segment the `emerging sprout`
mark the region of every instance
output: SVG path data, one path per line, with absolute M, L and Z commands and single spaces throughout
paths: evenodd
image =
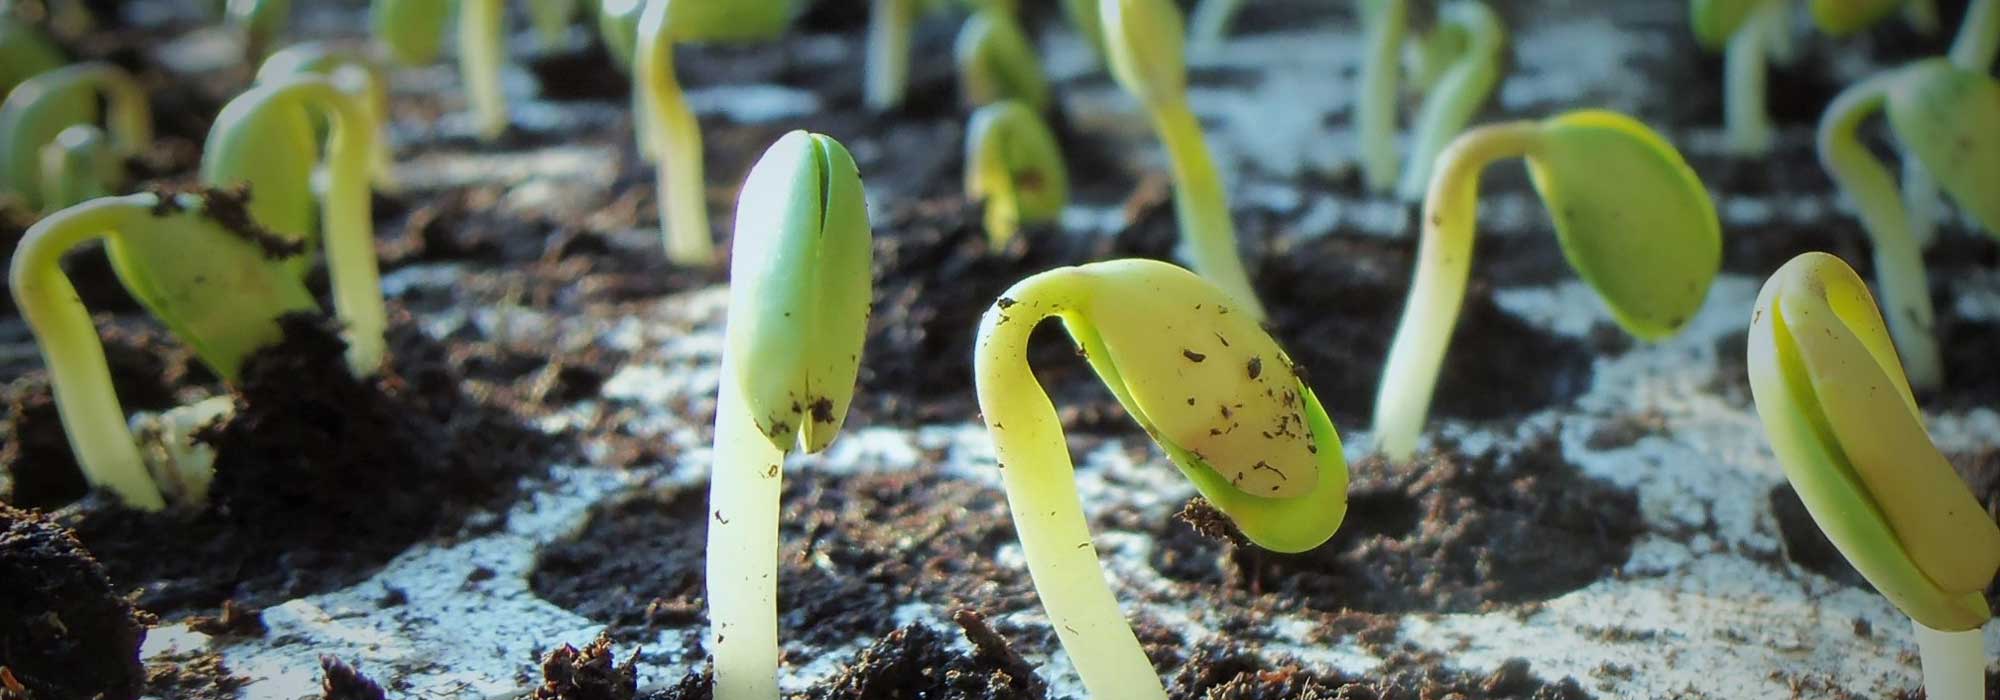
M 1413 126 L 1409 164 L 1403 171 L 1397 194 L 1407 200 L 1417 200 L 1428 183 L 1432 163 L 1451 137 L 1461 132 L 1491 93 L 1498 80 L 1505 43 L 1505 30 L 1496 14 L 1485 4 L 1476 0 L 1457 0 L 1440 9 L 1440 25 L 1424 43 L 1428 46 L 1447 46 L 1453 49 L 1450 64 L 1438 77 L 1430 89 Z
M 1983 594 L 2000 564 L 2000 530 L 1931 442 L 1880 315 L 1863 282 L 1842 260 L 1822 253 L 1806 253 L 1787 263 L 1764 284 L 1751 319 L 1747 357 L 1753 397 L 1775 455 L 1813 518 L 1841 553 L 1875 588 L 1912 619 L 1919 644 L 1928 697 L 1943 700 L 1977 700 L 1985 697 L 1982 625 L 1992 616 Z
M 42 149 L 71 126 L 98 122 L 100 96 L 108 107 L 106 124 L 116 152 L 122 156 L 136 154 L 152 142 L 151 110 L 145 92 L 129 74 L 107 63 L 82 63 L 41 74 L 20 84 L 0 106 L 0 191 L 14 192 L 29 209 L 49 209 L 43 178 Z
M 1641 123 L 1611 111 L 1582 110 L 1539 121 L 1510 122 L 1473 129 L 1458 137 L 1438 158 L 1423 209 L 1423 229 L 1412 293 L 1389 351 L 1374 414 L 1377 447 L 1394 460 L 1405 460 L 1413 453 L 1465 292 L 1472 254 L 1479 174 L 1489 163 L 1505 158 L 1524 157 L 1534 186 L 1551 216 L 1566 259 L 1607 305 L 1614 320 L 1630 334 L 1648 341 L 1675 334 L 1700 306 L 1721 263 L 1720 231 L 1714 207 L 1701 183 L 1672 146 Z
M 640 146 L 658 166 L 657 198 L 668 259 L 680 265 L 708 265 L 714 263 L 714 247 L 708 221 L 702 145 L 699 125 L 678 84 L 673 61 L 673 44 L 682 41 L 745 41 L 771 38 L 783 32 L 795 12 L 794 0 L 741 0 L 737 2 L 689 2 L 685 0 L 649 0 L 640 18 L 634 80 L 639 94 Z
M 359 377 L 371 374 L 379 367 L 385 347 L 386 317 L 375 256 L 369 181 L 374 124 L 362 98 L 339 89 L 323 76 L 301 76 L 256 86 L 228 103 L 218 116 L 203 149 L 202 176 L 207 183 L 225 187 L 248 185 L 255 196 L 247 206 L 251 218 L 277 239 L 305 250 L 316 241 L 313 211 L 318 210 L 336 315 L 343 322 L 349 366 Z M 311 185 L 313 171 L 322 159 L 310 124 L 315 113 L 331 123 L 331 135 L 326 147 L 327 183 L 324 204 L 316 207 Z M 307 264 L 305 256 L 293 256 L 283 265 L 301 280 Z
M 263 60 L 289 22 L 291 6 L 291 0 L 227 0 L 226 11 L 226 22 L 242 36 L 244 44 L 244 54 L 248 62 L 257 63 Z
M 1372 191 L 1387 191 L 1396 184 L 1398 166 L 1395 139 L 1398 86 L 1398 57 L 1406 29 L 1408 9 L 1406 0 L 1359 0 L 1366 39 L 1359 96 L 1354 120 L 1365 184 Z
M 1017 101 L 1039 112 L 1048 108 L 1049 88 L 1033 46 L 1014 15 L 1003 10 L 984 7 L 966 21 L 957 38 L 955 54 L 964 99 L 970 106 L 979 107 L 1007 100 Z
M 1742 155 L 1761 155 L 1770 151 L 1775 132 L 1766 107 L 1766 58 L 1776 50 L 1786 30 L 1788 8 L 1785 0 L 1694 0 L 1690 6 L 1690 23 L 1700 43 L 1706 48 L 1725 47 L 1725 128 L 1730 149 Z
M 779 500 L 783 458 L 795 443 L 809 453 L 824 450 L 838 433 L 853 394 L 867 326 L 871 293 L 871 237 L 861 180 L 849 153 L 830 137 L 794 130 L 775 143 L 750 170 L 738 204 L 712 466 L 706 579 L 711 620 L 716 697 L 722 700 L 776 700 L 778 657 L 776 602 Z
M 62 51 L 36 27 L 4 13 L 0 13 L 0 98 L 4 98 L 17 85 L 36 75 L 62 67 L 68 62 Z
M 501 70 L 505 61 L 504 28 L 505 5 L 503 0 L 459 0 L 452 2 L 437 0 L 373 0 L 371 7 L 372 31 L 377 40 L 387 46 L 392 57 L 403 64 L 422 64 L 434 61 L 440 50 L 443 32 L 454 5 L 458 13 L 458 54 L 461 76 L 468 101 L 474 114 L 475 131 L 484 139 L 493 140 L 506 130 L 509 122 L 507 105 L 501 79 Z
M 1919 389 L 1931 389 L 1943 382 L 1941 354 L 1933 334 L 1934 315 L 1919 242 L 1892 173 L 1858 138 L 1858 127 L 1872 112 L 1886 111 L 1889 124 L 1907 156 L 1990 231 L 2000 233 L 2000 135 L 1992 126 L 2000 123 L 2000 83 L 1982 73 L 1957 68 L 1944 59 L 1931 59 L 1864 81 L 1838 95 L 1821 120 L 1818 135 L 1819 157 L 1838 185 L 1854 201 L 1873 245 L 1879 284 L 1888 313 L 1889 328 L 1904 359 L 1911 383 Z
M 100 239 L 122 284 L 148 311 L 166 325 L 225 381 L 235 381 L 246 356 L 283 338 L 277 319 L 287 313 L 317 310 L 311 293 L 280 261 L 299 250 L 248 223 L 239 202 L 214 196 L 203 199 L 145 194 L 92 200 L 55 213 L 39 221 L 25 233 L 13 257 L 9 278 L 13 298 L 33 333 L 50 374 L 55 400 L 74 455 L 89 482 L 110 489 L 132 508 L 159 509 L 166 503 L 148 471 L 113 389 L 101 342 L 86 310 L 58 263 L 62 255 L 83 242 Z
M 935 4 L 937 0 L 871 0 L 865 64 L 864 102 L 871 110 L 886 111 L 900 106 L 904 99 L 908 83 L 911 37 L 916 19 Z
M 379 66 L 364 55 L 338 50 L 318 41 L 293 45 L 273 54 L 261 65 L 256 78 L 258 83 L 269 83 L 300 75 L 326 75 L 343 91 L 360 98 L 376 137 L 372 139 L 372 171 L 375 184 L 386 189 L 394 188 L 393 157 L 387 138 L 389 102 L 387 81 Z
M 973 114 L 967 135 L 965 185 L 969 198 L 985 202 L 985 224 L 991 245 L 997 250 L 1012 238 L 1021 222 L 1046 223 L 1058 218 L 1068 199 L 1068 175 L 1057 140 L 1034 111 L 1017 102 L 1002 101 L 982 108 Z
M 1059 418 L 1027 362 L 1028 337 L 1041 320 L 1059 317 L 1096 373 L 1184 475 L 1258 546 L 1281 552 L 1307 551 L 1328 539 L 1345 517 L 1348 476 L 1339 438 L 1329 418 L 1277 343 L 1220 288 L 1178 267 L 1157 261 L 1119 260 L 1051 270 L 1016 283 L 983 316 L 974 352 L 978 401 L 1000 465 L 1010 507 L 1035 586 L 1057 634 L 1092 697 L 1164 698 L 1159 678 L 1122 617 L 1090 539 Z
M 1238 252 L 1236 237 L 1223 184 L 1210 157 L 1198 120 L 1188 106 L 1181 14 L 1170 0 L 1100 0 L 1100 10 L 1112 72 L 1117 81 L 1146 107 L 1172 164 L 1176 218 L 1181 231 L 1181 247 L 1195 271 L 1231 295 L 1239 309 L 1260 321 L 1265 317 Z
M 89 199 L 112 194 L 124 179 L 124 164 L 107 135 L 99 127 L 89 124 L 78 124 L 65 129 L 52 141 L 42 147 L 40 155 L 40 174 L 46 210 L 53 210 L 66 207 Z

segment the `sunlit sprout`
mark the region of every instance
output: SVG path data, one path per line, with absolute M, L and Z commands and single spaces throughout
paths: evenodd
M 1394 187 L 1397 179 L 1398 160 L 1395 137 L 1398 89 L 1398 61 L 1407 23 L 1407 0 L 1357 0 L 1361 12 L 1366 41 L 1361 72 L 1360 91 L 1355 107 L 1356 144 L 1366 188 L 1384 193 Z
M 505 0 L 373 0 L 371 7 L 373 34 L 399 63 L 424 64 L 435 60 L 440 50 L 443 32 L 455 7 L 457 15 L 457 45 L 460 76 L 473 117 L 474 129 L 482 139 L 497 139 L 509 125 L 508 106 L 500 78 L 505 59 Z
M 290 46 L 269 56 L 260 67 L 257 76 L 258 83 L 269 83 L 300 75 L 325 75 L 342 91 L 360 98 L 374 131 L 371 169 L 375 185 L 385 189 L 394 189 L 393 154 L 388 141 L 389 100 L 387 80 L 380 67 L 366 56 L 318 42 L 308 42 Z
M 973 116 L 967 132 L 965 186 L 969 198 L 984 203 L 984 221 L 992 247 L 998 249 L 1006 245 L 1023 223 L 1045 223 L 1057 220 L 1068 199 L 1068 175 L 1059 146 L 1053 134 L 1034 111 L 1018 102 L 1004 101 L 981 108 Z
M 151 111 L 145 91 L 123 70 L 106 63 L 81 63 L 40 74 L 17 86 L 0 105 L 0 191 L 16 196 L 30 209 L 53 209 L 45 193 L 43 150 L 68 128 L 78 125 L 97 125 L 102 110 L 104 132 L 111 136 L 112 149 L 120 158 L 137 154 L 152 144 L 153 132 Z M 107 188 L 117 187 L 117 182 L 100 183 Z
M 968 19 L 957 37 L 955 55 L 962 95 L 968 104 L 975 107 L 1011 100 L 1024 104 L 1039 112 L 1048 108 L 1050 90 L 1033 46 L 1018 21 L 1012 14 L 997 9 L 981 9 Z
M 1407 200 L 1415 200 L 1421 197 L 1429 181 L 1432 163 L 1450 139 L 1460 133 L 1489 97 L 1499 80 L 1506 38 L 1505 31 L 1497 15 L 1485 4 L 1476 0 L 1458 0 L 1441 7 L 1438 26 L 1424 43 L 1429 46 L 1451 47 L 1449 54 L 1432 54 L 1431 61 L 1448 60 L 1448 64 L 1432 83 L 1412 128 L 1409 160 L 1398 186 L 1398 195 Z

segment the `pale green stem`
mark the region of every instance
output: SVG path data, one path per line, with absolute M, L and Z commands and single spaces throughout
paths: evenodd
M 1932 629 L 1912 618 L 1913 627 L 1918 645 L 1926 695 L 1931 700 L 1982 700 L 1986 697 L 1985 686 L 1985 669 L 1987 662 L 1982 631 L 1978 628 L 1962 631 L 1941 631 Z
M 1473 249 L 1480 172 L 1493 161 L 1525 155 L 1535 147 L 1539 126 L 1533 121 L 1519 121 L 1470 129 L 1451 143 L 1438 157 L 1424 204 L 1422 233 L 1411 293 L 1389 350 L 1375 407 L 1374 434 L 1378 449 L 1394 461 L 1407 461 L 1413 454 L 1434 394 L 1436 382 L 1466 292 Z
M 1769 10 L 1774 16 L 1771 21 L 1765 23 L 1764 28 L 1767 32 L 1765 48 L 1767 56 L 1772 62 L 1787 66 L 1794 64 L 1798 57 L 1797 42 L 1793 36 L 1792 13 L 1792 5 L 1785 0 L 1771 0 Z
M 543 47 L 556 47 L 560 45 L 567 32 L 575 11 L 575 0 L 530 0 L 528 3 L 531 22 Z
M 1076 336 L 1090 327 L 1079 311 L 1086 293 L 1068 275 L 1044 273 L 1019 283 L 1003 295 L 1015 303 L 989 310 L 982 321 L 975 349 L 975 371 L 978 402 L 994 447 L 1019 539 L 1038 595 L 1058 637 L 1077 670 L 1090 697 L 1141 700 L 1166 697 L 1160 679 L 1126 621 L 1107 582 L 1090 534 L 1075 482 L 1074 469 L 1056 411 L 1026 361 L 1029 336 L 1041 320 L 1058 315 Z
M 102 345 L 88 312 L 59 265 L 62 254 L 82 243 L 110 236 L 148 216 L 157 199 L 151 194 L 93 200 L 45 217 L 25 233 L 13 256 L 9 278 L 11 292 L 21 315 L 33 333 L 48 370 L 58 412 L 77 462 L 89 483 L 109 489 L 130 507 L 152 511 L 164 508 L 165 501 L 149 475 L 114 390 Z
M 782 467 L 785 455 L 757 428 L 737 384 L 730 356 L 723 356 L 717 406 L 707 528 L 706 586 L 711 626 L 710 649 L 713 656 L 715 698 L 719 700 L 777 700 L 779 693 L 776 681 L 779 659 L 776 612 Z
M 348 94 L 325 82 L 297 82 L 284 89 L 298 91 L 299 97 L 331 115 L 332 130 L 327 149 L 328 184 L 321 210 L 324 245 L 336 317 L 342 322 L 348 366 L 355 375 L 363 378 L 378 371 L 386 351 L 386 311 L 380 284 L 379 266 L 375 255 L 371 197 L 369 192 L 375 123 L 371 120 L 365 96 Z
M 1250 281 L 1237 247 L 1237 239 L 1222 181 L 1213 164 L 1198 121 L 1183 99 L 1151 106 L 1152 116 L 1171 162 L 1174 182 L 1173 194 L 1177 222 L 1181 230 L 1181 251 L 1189 260 L 1194 271 L 1227 293 L 1260 321 L 1267 317 Z
M 108 110 L 106 117 L 106 128 L 119 152 L 128 155 L 141 153 L 151 146 L 153 139 L 152 115 L 149 100 L 143 87 L 126 72 L 108 67 L 89 70 L 90 79 L 102 86 Z
M 1413 127 L 1410 159 L 1398 187 L 1398 195 L 1407 200 L 1415 200 L 1422 196 L 1433 162 L 1451 138 L 1461 132 L 1491 93 L 1499 77 L 1499 61 L 1504 32 L 1496 15 L 1484 4 L 1475 0 L 1455 3 L 1444 9 L 1443 20 L 1467 33 L 1467 47 L 1446 71 L 1424 101 Z
M 1189 43 L 1190 54 L 1204 54 L 1214 52 L 1220 48 L 1228 32 L 1230 25 L 1241 6 L 1243 0 L 1200 0 L 1195 6 L 1190 22 Z
M 108 190 L 119 182 L 122 166 L 112 152 L 103 131 L 93 125 L 76 125 L 62 130 L 55 140 L 43 146 L 40 152 L 41 180 L 44 191 L 43 212 L 48 213 L 94 198 L 110 194 Z
M 1766 44 L 1771 34 L 1770 23 L 1780 21 L 1782 10 L 1782 1 L 1767 0 L 1751 11 L 1751 15 L 1729 40 L 1725 52 L 1725 126 L 1731 151 L 1744 155 L 1757 155 L 1768 153 L 1774 139 L 1774 129 L 1766 108 L 1767 77 Z
M 1944 205 L 1938 185 L 1921 161 L 1912 154 L 1905 151 L 1898 154 L 1901 167 L 1901 187 L 1905 204 L 1908 210 L 1908 225 L 1911 236 L 1920 249 L 1928 248 L 1935 236 L 1937 224 L 1945 215 Z
M 668 260 L 681 266 L 708 266 L 715 262 L 716 254 L 709 223 L 705 192 L 703 143 L 698 120 L 686 102 L 676 78 L 670 32 L 641 31 L 635 65 L 635 79 L 645 105 L 639 116 L 649 121 L 640 134 L 650 136 L 655 150 L 652 157 L 658 168 L 656 196 Z
M 864 102 L 870 109 L 889 110 L 902 105 L 907 88 L 912 34 L 916 11 L 915 0 L 872 0 L 865 71 Z
M 1872 244 L 1878 290 L 1885 319 L 1912 389 L 1921 390 L 1939 387 L 1942 379 L 1942 356 L 1934 335 L 1934 314 L 1920 246 L 1910 229 L 1910 219 L 1892 172 L 1856 137 L 1860 122 L 1883 107 L 1891 74 L 1870 79 L 1839 94 L 1828 108 L 1819 125 L 1817 139 L 1819 158 L 1841 191 L 1853 201 Z
M 1398 89 L 1399 56 L 1407 19 L 1407 0 L 1381 0 L 1378 6 L 1365 13 L 1367 39 L 1355 120 L 1365 181 L 1368 189 L 1375 191 L 1388 191 L 1396 184 L 1398 163 L 1395 135 Z
M 459 0 L 459 59 L 461 75 L 468 101 L 474 113 L 475 127 L 482 140 L 494 140 L 505 131 L 509 123 L 508 108 L 503 88 L 501 71 L 505 60 L 504 14 L 506 9 L 503 0 Z
M 999 250 L 1017 233 L 1020 219 L 1018 198 L 1012 174 L 1005 165 L 1000 165 L 985 176 L 986 191 L 984 195 L 984 223 L 987 229 L 990 249 Z
M 1972 0 L 1949 52 L 1951 62 L 1962 69 L 1986 75 L 1994 61 L 1996 53 L 2000 53 L 2000 0 Z

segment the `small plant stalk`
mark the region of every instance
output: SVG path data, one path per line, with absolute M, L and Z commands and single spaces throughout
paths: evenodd
M 1753 10 L 1743 26 L 1729 40 L 1725 54 L 1726 85 L 1725 104 L 1725 124 L 1730 148 L 1739 154 L 1754 155 L 1770 152 L 1775 135 L 1766 105 L 1768 45 L 1784 15 L 1783 1 L 1767 0 Z
M 1388 191 L 1396 184 L 1398 163 L 1395 134 L 1400 53 L 1407 22 L 1407 0 L 1360 0 L 1364 9 L 1367 43 L 1355 120 L 1365 182 L 1369 190 Z
M 724 356 L 716 415 L 715 445 L 710 482 L 707 551 L 729 553 L 706 558 L 706 586 L 712 627 L 709 645 L 714 661 L 714 690 L 717 700 L 776 700 L 779 696 L 775 673 L 779 664 L 777 605 L 780 499 L 784 452 L 775 447 L 752 420 L 735 378 L 732 359 Z
M 1942 631 L 1933 629 L 1912 618 L 1924 679 L 1923 683 L 1927 698 L 1934 700 L 1981 700 L 1986 697 L 1985 682 L 1986 655 L 1982 630 L 1978 628 L 1961 631 Z
M 916 0 L 872 0 L 868 37 L 868 51 L 866 59 L 864 101 L 869 108 L 880 111 L 894 109 L 903 103 L 907 89 L 912 34 L 916 13 Z
M 1504 50 L 1504 31 L 1492 10 L 1478 0 L 1461 0 L 1442 9 L 1444 21 L 1463 30 L 1467 38 L 1466 47 L 1439 79 L 1421 108 L 1412 129 L 1410 161 L 1398 186 L 1398 195 L 1407 200 L 1416 200 L 1424 194 L 1432 164 L 1449 140 L 1464 128 L 1488 97 L 1499 80 L 1500 52 Z
M 1188 42 L 1192 54 L 1201 55 L 1219 50 L 1227 35 L 1230 25 L 1241 6 L 1243 0 L 1202 0 L 1195 5 L 1190 21 L 1191 25 Z
M 645 127 L 638 129 L 641 148 L 651 148 L 651 158 L 658 168 L 656 196 L 668 260 L 677 265 L 696 267 L 714 265 L 716 256 L 707 209 L 702 139 L 699 122 L 688 104 L 676 78 L 671 32 L 641 29 L 635 65 L 635 78 L 641 102 L 639 116 Z M 641 26 L 666 22 L 667 2 L 650 1 Z
M 460 0 L 459 5 L 459 63 L 468 101 L 474 113 L 475 127 L 481 138 L 489 141 L 498 138 L 507 128 L 509 119 L 501 72 L 505 59 L 504 15 L 505 7 L 503 0 Z
M 1949 57 L 1952 63 L 1966 70 L 1982 73 L 1989 71 L 2000 48 L 2000 0 L 1973 0 L 1968 7 L 1959 30 L 1949 51 Z
M 1266 316 L 1237 249 L 1237 238 L 1222 181 L 1212 161 L 1197 119 L 1183 98 L 1159 104 L 1153 111 L 1154 123 L 1170 159 L 1174 182 L 1173 195 L 1177 221 L 1182 230 L 1181 247 L 1193 270 L 1226 292 L 1257 318 L 1262 319 Z
M 336 317 L 342 321 L 348 367 L 358 377 L 370 376 L 380 369 L 386 352 L 387 313 L 381 290 L 379 267 L 376 257 L 370 185 L 374 164 L 375 122 L 367 110 L 365 98 L 349 97 L 327 83 L 308 83 L 308 92 L 335 115 L 327 150 L 327 189 L 322 212 L 325 255 Z
M 1404 461 L 1414 454 L 1418 435 L 1426 418 L 1440 368 L 1465 295 L 1473 249 L 1478 189 L 1478 172 L 1494 161 L 1524 155 L 1533 145 L 1537 124 L 1528 120 L 1479 127 L 1465 132 L 1437 157 L 1422 216 L 1423 225 L 1413 288 L 1391 346 L 1375 408 L 1375 435 L 1379 449 L 1394 460 Z

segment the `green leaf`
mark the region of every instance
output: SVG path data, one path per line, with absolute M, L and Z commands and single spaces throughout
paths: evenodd
M 422 65 L 434 62 L 440 54 L 445 28 L 450 19 L 453 3 L 440 0 L 373 0 L 371 7 L 372 32 L 376 39 L 387 47 L 391 56 L 397 61 L 406 65 Z
M 1038 112 L 1046 109 L 1049 101 L 1049 89 L 1033 45 L 1012 15 L 993 11 L 982 11 L 968 19 L 959 33 L 955 47 L 961 89 L 967 102 L 974 106 L 982 106 L 1005 100 L 1016 100 L 1031 107 Z
M 1759 4 L 1774 0 L 1692 0 L 1690 4 L 1690 26 L 1700 44 L 1708 50 L 1719 50 L 1737 32 L 1749 15 Z
M 1170 0 L 1099 0 L 1099 11 L 1111 70 L 1118 83 L 1147 104 L 1185 100 L 1186 82 L 1185 45 L 1183 19 L 1179 10 Z
M 1904 69 L 1890 83 L 1886 112 L 1899 141 L 1914 155 L 1960 206 L 1971 212 L 1988 232 L 2000 237 L 2000 82 L 1984 74 L 1960 69 L 1943 58 L 1927 60 Z
M 1904 0 L 1810 0 L 1809 9 L 1814 22 L 1823 32 L 1836 37 L 1850 34 L 1873 24 L 1900 7 Z
M 788 28 L 798 9 L 796 0 L 648 0 L 666 3 L 668 12 L 667 29 L 676 40 L 705 41 L 747 41 L 768 39 L 780 35 Z
M 0 15 L 0 97 L 4 97 L 19 84 L 38 74 L 59 68 L 68 63 L 65 55 L 53 42 L 34 26 L 6 15 Z
M 316 198 L 312 186 L 312 174 L 319 161 L 319 146 L 315 136 L 311 114 L 299 101 L 284 99 L 278 91 L 282 84 L 268 83 L 252 88 L 226 104 L 214 123 L 205 142 L 201 167 L 202 182 L 222 189 L 248 185 L 250 197 L 248 209 L 253 220 L 273 233 L 311 248 L 317 240 Z M 290 265 L 301 274 L 307 259 L 299 255 Z
M 1550 213 L 1566 258 L 1606 302 L 1614 318 L 1632 335 L 1653 341 L 1677 332 L 1700 307 L 1721 263 L 1720 229 L 1715 210 L 1701 182 L 1672 146 L 1636 120 L 1608 111 L 1583 110 L 1546 120 L 1527 158 L 1531 178 Z

